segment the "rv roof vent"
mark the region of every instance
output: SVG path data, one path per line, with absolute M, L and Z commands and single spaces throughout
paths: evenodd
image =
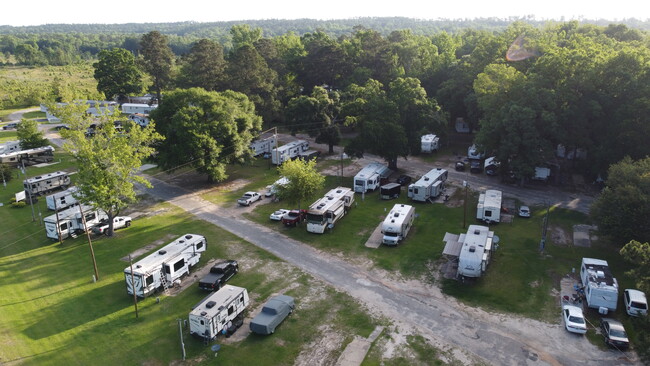
M 404 207 L 404 204 L 401 204 L 401 207 Z
M 37 176 L 34 178 L 38 179 L 43 178 L 41 176 Z
M 166 253 L 166 251 L 165 250 L 161 250 L 157 253 L 161 255 L 167 254 Z
M 604 278 L 605 276 L 604 272 L 602 271 L 597 271 L 597 277 L 600 278 Z
M 425 177 L 424 180 L 427 181 L 429 180 L 429 177 Z
M 207 312 L 203 311 L 199 314 L 202 316 L 206 316 L 207 314 Z
M 192 235 L 185 235 L 186 240 L 187 239 L 191 239 L 192 237 Z
M 391 223 L 395 223 L 395 220 L 391 220 Z
M 206 308 L 210 309 L 216 305 L 216 302 L 214 301 L 210 301 L 206 303 Z
M 476 251 L 476 248 L 473 244 L 471 247 L 470 245 L 469 252 L 470 252 L 472 253 Z
M 332 200 L 333 198 L 333 196 L 328 196 L 327 198 L 328 200 Z
M 340 193 L 343 191 L 341 190 L 337 190 L 336 193 Z
M 480 234 L 480 230 L 479 229 L 475 229 L 474 233 L 475 235 L 479 235 Z
M 395 217 L 399 217 L 399 213 L 395 213 L 394 216 Z
M 138 265 L 137 263 L 136 268 L 141 268 L 142 267 L 139 263 Z
M 179 240 L 179 243 L 184 243 L 184 240 Z

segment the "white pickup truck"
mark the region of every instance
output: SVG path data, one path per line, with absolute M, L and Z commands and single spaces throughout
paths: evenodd
M 262 195 L 260 193 L 249 191 L 251 192 L 246 192 L 242 197 L 238 199 L 237 203 L 243 206 L 248 206 L 253 203 L 257 201 L 262 199 Z

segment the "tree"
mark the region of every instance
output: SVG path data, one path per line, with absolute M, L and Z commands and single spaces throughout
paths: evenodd
M 172 169 L 184 165 L 194 166 L 198 172 L 207 174 L 209 181 L 220 181 L 228 178 L 225 171 L 227 163 L 243 163 L 252 158 L 252 150 L 248 147 L 263 125 L 261 118 L 255 114 L 255 105 L 243 94 L 231 91 L 219 92 L 211 92 L 198 88 L 175 90 L 168 93 L 163 104 L 151 113 L 151 117 L 156 123 L 157 129 L 166 139 L 159 147 L 158 161 L 164 169 Z
M 167 87 L 172 78 L 174 55 L 169 47 L 167 37 L 156 31 L 152 31 L 142 36 L 140 43 L 141 49 L 140 54 L 142 55 L 141 64 L 143 68 L 153 78 L 153 89 L 156 93 L 160 105 L 162 102 L 161 98 L 162 90 Z
M 223 48 L 219 43 L 206 39 L 201 39 L 192 45 L 189 53 L 183 60 L 179 78 L 179 84 L 184 87 L 200 87 L 206 90 L 211 91 L 219 90 L 224 82 L 226 62 L 224 58 Z
M 287 161 L 277 168 L 280 175 L 286 177 L 289 181 L 288 185 L 278 185 L 276 196 L 281 199 L 286 199 L 298 203 L 298 208 L 300 208 L 301 202 L 313 195 L 317 191 L 324 187 L 325 178 L 316 168 L 316 164 L 315 160 L 306 161 L 301 159 Z
M 114 48 L 111 50 L 103 50 L 99 53 L 97 62 L 93 64 L 94 70 L 94 77 L 97 81 L 97 91 L 104 93 L 105 97 L 111 99 L 117 96 L 118 100 L 122 100 L 130 94 L 139 94 L 142 90 L 142 78 L 141 73 L 136 64 L 135 58 L 131 52 L 121 48 Z
M 44 137 L 43 132 L 38 130 L 38 124 L 35 120 L 22 119 L 21 123 L 18 124 L 17 131 L 17 136 L 20 142 L 21 149 L 31 149 L 48 145 L 48 140 Z
M 300 96 L 290 100 L 285 112 L 287 124 L 293 134 L 300 130 L 307 131 L 311 137 L 316 137 L 316 142 L 328 144 L 330 153 L 333 153 L 333 146 L 340 142 L 341 135 L 338 126 L 333 122 L 340 110 L 339 95 L 334 91 L 329 93 L 323 88 L 318 86 L 313 89 L 311 96 Z
M 129 205 L 137 200 L 135 188 L 136 183 L 151 187 L 150 183 L 143 177 L 137 174 L 144 159 L 150 156 L 154 151 L 152 145 L 162 138 L 156 131 L 153 123 L 143 128 L 131 122 L 122 122 L 122 128 L 116 128 L 115 123 L 121 116 L 104 114 L 95 118 L 85 113 L 86 104 L 71 104 L 66 106 L 50 106 L 51 110 L 69 126 L 71 130 L 62 130 L 61 134 L 65 138 L 64 149 L 72 155 L 77 164 L 76 185 L 79 189 L 79 195 L 84 202 L 90 203 L 107 213 L 109 221 L 108 235 L 113 236 L 113 218 Z M 96 124 L 95 133 L 92 137 L 86 137 L 85 133 L 91 124 Z
M 650 243 L 646 242 L 644 243 L 634 240 L 630 240 L 620 251 L 621 256 L 626 260 L 633 263 L 634 267 L 626 273 L 629 277 L 636 280 L 635 286 L 646 293 L 650 293 Z

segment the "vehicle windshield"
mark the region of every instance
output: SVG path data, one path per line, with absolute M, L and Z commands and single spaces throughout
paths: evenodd
M 384 234 L 385 236 L 394 237 L 398 236 L 398 233 L 388 233 L 388 232 Z
M 569 319 L 572 323 L 580 324 L 584 324 L 585 322 L 585 321 L 582 317 L 570 316 Z
M 623 338 L 627 338 L 627 335 L 625 331 L 614 329 L 610 329 L 610 336 L 613 337 Z
M 324 223 L 324 216 L 321 214 L 312 214 L 308 213 L 307 216 L 307 220 L 309 223 L 313 223 L 320 224 Z

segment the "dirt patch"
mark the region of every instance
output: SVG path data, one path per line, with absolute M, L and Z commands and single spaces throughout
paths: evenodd
M 145 254 L 150 252 L 159 247 L 174 240 L 180 236 L 178 235 L 172 234 L 168 234 L 162 238 L 144 246 L 131 253 L 130 254 L 131 259 L 137 258 Z M 123 261 L 129 262 L 129 255 L 126 256 L 119 259 Z
M 566 246 L 572 243 L 571 235 L 562 228 L 558 226 L 549 226 L 549 230 L 552 243 L 559 246 Z
M 338 356 L 338 351 L 342 349 L 345 336 L 334 329 L 328 324 L 317 327 L 318 335 L 314 341 L 304 346 L 294 363 L 295 366 L 330 365 L 336 361 Z

